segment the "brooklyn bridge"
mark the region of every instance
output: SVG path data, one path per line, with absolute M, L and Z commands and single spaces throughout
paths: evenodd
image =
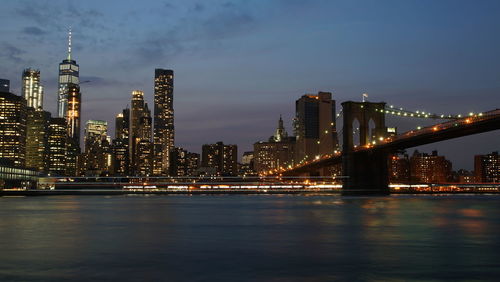
M 461 137 L 500 129 L 500 109 L 479 113 L 470 113 L 466 115 L 440 115 L 416 111 L 410 111 L 388 105 L 384 102 L 377 103 L 364 101 L 360 102 L 347 101 L 342 103 L 341 115 L 343 120 L 343 127 L 341 131 L 342 139 L 342 150 L 335 151 L 330 154 L 320 155 L 314 159 L 294 166 L 271 171 L 269 175 L 285 177 L 297 176 L 306 177 L 331 176 L 331 171 L 340 166 L 344 178 L 342 182 L 342 194 L 349 195 L 389 194 L 388 165 L 388 159 L 390 155 L 402 150 L 409 148 Z M 390 114 L 405 118 L 424 118 L 444 120 L 443 122 L 432 125 L 411 130 L 398 135 L 389 136 L 387 132 L 386 115 Z M 359 145 L 354 142 L 355 134 L 359 134 Z M 354 128 L 353 124 L 357 121 L 360 127 Z M 370 128 L 373 123 L 374 127 Z

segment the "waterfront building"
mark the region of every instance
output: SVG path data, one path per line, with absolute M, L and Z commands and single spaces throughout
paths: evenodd
M 410 177 L 412 182 L 427 183 L 444 183 L 450 181 L 452 174 L 452 165 L 450 161 L 446 160 L 444 156 L 439 156 L 437 151 L 433 151 L 431 155 L 425 153 L 421 153 L 416 149 L 413 154 L 410 158 Z
M 258 173 L 262 173 L 270 170 L 282 168 L 286 168 L 289 166 L 293 166 L 294 162 L 294 150 L 296 141 L 295 137 L 289 137 L 284 127 L 282 118 L 280 117 L 275 134 L 269 138 L 267 142 L 258 142 L 254 144 L 253 162 L 254 170 Z
M 27 106 L 36 109 L 43 108 L 43 87 L 41 84 L 40 71 L 34 69 L 28 68 L 23 71 L 22 78 L 22 94 L 23 98 L 27 101 Z
M 20 167 L 25 167 L 26 141 L 27 111 L 27 104 L 24 98 L 8 92 L 0 92 L 0 158 L 4 158 L 12 161 L 13 166 Z
M 237 162 L 237 145 L 226 145 L 222 142 L 218 142 L 214 144 L 206 144 L 202 146 L 202 167 L 209 167 L 214 168 L 218 175 L 227 176 L 233 176 L 237 175 L 238 171 Z
M 174 124 L 173 94 L 174 86 L 174 75 L 173 70 L 161 69 L 155 69 L 154 92 L 154 169 L 153 173 L 156 175 L 168 175 L 169 171 L 168 167 L 170 163 L 169 158 L 169 154 L 174 147 L 174 139 L 175 135 Z
M 48 137 L 49 139 L 49 126 L 51 117 L 51 113 L 47 111 L 44 111 L 40 108 L 36 109 L 29 107 L 27 111 L 27 133 L 26 144 L 26 167 L 31 168 L 39 172 L 48 172 L 49 166 L 48 158 L 49 154 Z
M 66 173 L 66 160 L 67 142 L 69 138 L 67 136 L 67 124 L 65 118 L 51 118 L 49 123 L 48 146 L 48 169 L 50 174 L 56 176 L 64 176 Z
M 400 155 L 394 154 L 389 157 L 388 173 L 390 182 L 402 183 L 406 183 L 410 181 L 410 160 L 408 155 L 404 154 Z
M 32 169 L 21 168 L 14 165 L 13 161 L 5 158 L 0 158 L 0 190 L 5 189 L 18 188 L 31 189 L 35 188 L 39 177 L 39 173 Z
M 130 170 L 131 174 L 146 176 L 151 175 L 153 171 L 153 147 L 151 135 L 152 131 L 152 122 L 151 113 L 146 102 L 144 102 L 144 92 L 135 89 L 132 93 L 132 106 L 130 111 L 129 148 L 130 164 L 131 162 Z
M 283 168 L 286 168 L 293 165 L 293 157 L 295 141 L 294 139 L 288 139 L 281 142 L 258 142 L 254 144 L 255 159 L 254 160 L 254 167 L 256 172 L 261 173 L 271 170 Z
M 319 92 L 318 95 L 314 95 L 306 94 L 296 101 L 296 116 L 294 120 L 294 125 L 296 138 L 295 159 L 296 163 L 304 162 L 326 154 L 331 154 L 338 149 L 338 139 L 336 129 L 336 119 L 335 100 L 332 100 L 332 94 L 329 92 Z
M 171 160 L 169 171 L 169 175 L 172 176 L 183 177 L 190 176 L 194 176 L 197 169 L 198 169 L 200 156 L 199 154 L 189 152 L 182 148 L 178 147 L 174 147 L 170 152 Z
M 473 171 L 463 170 L 465 169 L 459 169 L 459 170 L 453 173 L 454 178 L 453 181 L 461 184 L 466 184 L 473 183 L 475 182 L 475 178 L 474 173 Z
M 477 182 L 490 183 L 500 183 L 500 159 L 498 151 L 489 154 L 483 155 L 476 155 L 474 158 L 474 170 L 475 178 Z

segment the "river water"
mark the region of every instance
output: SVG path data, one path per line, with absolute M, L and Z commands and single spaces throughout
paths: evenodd
M 500 196 L 472 195 L 363 197 L 275 195 L 177 196 L 68 196 L 0 198 L 0 281 L 53 281 L 58 280 L 103 281 L 345 281 L 500 280 Z

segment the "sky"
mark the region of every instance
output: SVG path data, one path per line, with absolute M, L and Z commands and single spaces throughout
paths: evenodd
M 202 144 L 220 141 L 239 146 L 239 154 L 252 149 L 252 144 L 273 135 L 281 113 L 288 133 L 292 134 L 291 121 L 295 114 L 295 100 L 307 93 L 332 92 L 339 110 L 341 101 L 360 101 L 362 93 L 368 93 L 370 101 L 383 101 L 398 107 L 436 113 L 454 114 L 492 110 L 500 107 L 500 1 L 420 0 L 348 0 L 344 1 L 288 0 L 133 1 L 129 0 L 44 1 L 2 0 L 2 15 L 0 19 L 0 78 L 11 79 L 11 92 L 19 94 L 22 70 L 28 67 L 40 69 L 42 82 L 45 87 L 44 108 L 54 114 L 56 110 L 58 64 L 66 57 L 68 26 L 73 30 L 73 57 L 80 66 L 81 81 L 91 81 L 82 85 L 82 127 L 87 119 L 108 120 L 110 136 L 114 134 L 114 117 L 130 103 L 132 89 L 143 90 L 152 110 L 154 68 L 174 69 L 174 98 L 176 145 L 199 153 Z M 454 168 L 473 169 L 473 156 L 500 150 L 500 130 L 424 146 L 417 149 L 427 152 L 437 150 L 454 162 Z M 397 125 L 400 132 L 430 123 L 425 120 L 405 120 L 388 118 L 388 125 Z

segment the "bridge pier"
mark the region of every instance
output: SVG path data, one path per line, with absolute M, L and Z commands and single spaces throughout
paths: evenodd
M 354 120 L 358 120 L 359 124 L 360 142 L 359 146 L 362 147 L 386 136 L 385 116 L 384 111 L 386 103 L 358 102 L 347 101 L 342 104 L 344 114 L 343 123 L 343 144 L 342 167 L 343 175 L 349 177 L 343 181 L 342 195 L 389 195 L 387 163 L 388 153 L 381 150 L 354 150 L 354 145 L 353 124 Z M 375 128 L 370 132 L 369 125 L 371 119 L 375 123 Z
M 343 167 L 343 174 L 349 177 L 343 181 L 342 195 L 387 195 L 390 193 L 389 188 L 387 161 L 388 153 L 384 151 L 376 151 L 368 150 L 365 152 L 351 152 L 344 154 L 342 159 Z

